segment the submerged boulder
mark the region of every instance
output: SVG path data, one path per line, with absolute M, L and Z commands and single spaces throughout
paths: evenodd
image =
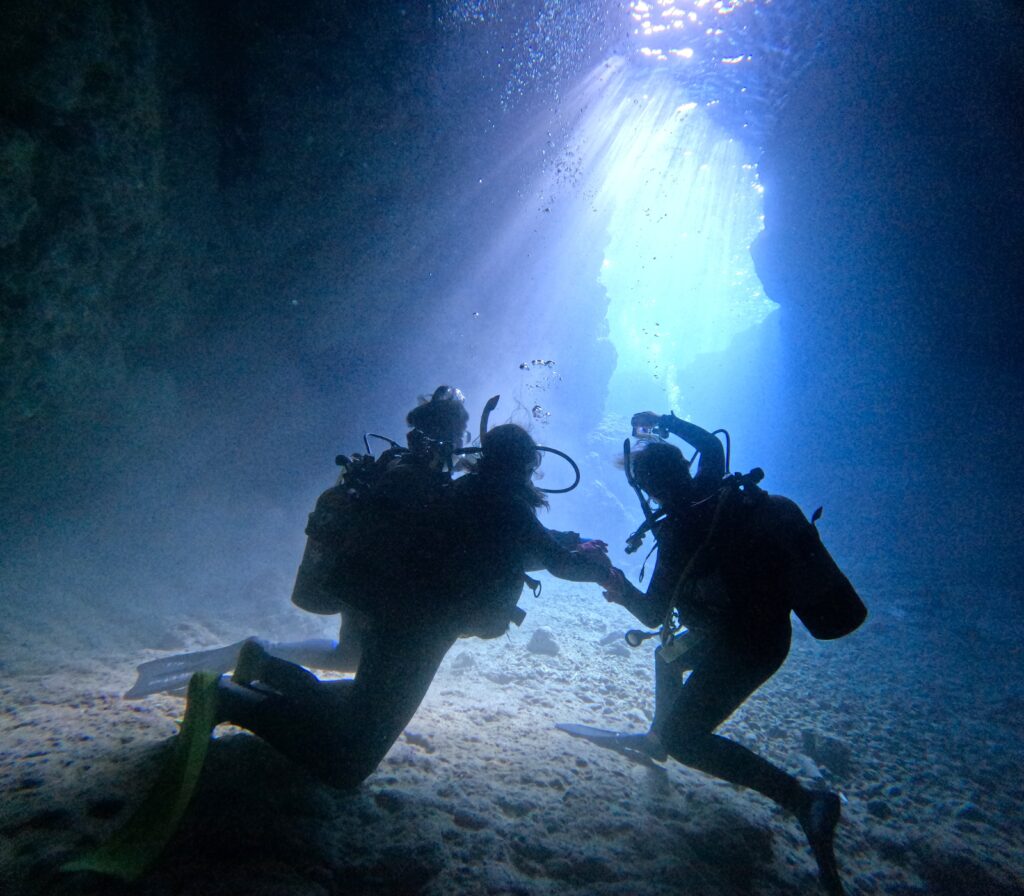
M 538 628 L 534 632 L 530 640 L 527 645 L 527 650 L 533 653 L 542 655 L 555 656 L 559 654 L 559 647 L 551 631 L 545 628 Z

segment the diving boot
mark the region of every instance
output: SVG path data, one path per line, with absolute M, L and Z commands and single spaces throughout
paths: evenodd
M 236 684 L 251 688 L 255 684 L 261 684 L 284 695 L 296 697 L 313 696 L 319 691 L 320 681 L 315 675 L 300 665 L 274 657 L 257 639 L 250 639 L 242 645 L 231 681 Z

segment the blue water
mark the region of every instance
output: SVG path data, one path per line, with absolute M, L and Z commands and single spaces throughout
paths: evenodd
M 622 547 L 641 514 L 614 461 L 635 410 L 668 411 L 732 434 L 733 469 L 765 468 L 767 490 L 790 496 L 808 511 L 823 504 L 822 537 L 872 609 L 870 625 L 841 645 L 797 644 L 791 665 L 820 672 L 823 690 L 801 701 L 801 678 L 766 697 L 771 713 L 806 721 L 816 704 L 831 728 L 865 724 L 847 737 L 875 753 L 874 779 L 848 782 L 863 803 L 882 799 L 907 817 L 869 812 L 858 836 L 896 866 L 940 869 L 904 891 L 891 878 L 861 879 L 858 892 L 953 892 L 960 883 L 948 844 L 921 846 L 958 830 L 971 844 L 970 866 L 1020 892 L 1021 868 L 985 846 L 986 831 L 1005 845 L 1021 825 L 1019 788 L 999 798 L 1000 786 L 1020 777 L 1022 680 L 1012 619 L 1020 608 L 1022 395 L 1020 109 L 1024 79 L 1019 11 L 1002 3 L 821 4 L 803 0 L 572 3 L 475 1 L 346 10 L 325 1 L 287 10 L 268 2 L 210 10 L 63 13 L 20 17 L 3 47 L 3 271 L 0 590 L 13 622 L 0 625 L 0 668 L 41 676 L 52 643 L 61 657 L 120 655 L 119 669 L 147 648 L 173 649 L 205 636 L 193 617 L 257 615 L 253 628 L 296 625 L 286 603 L 309 508 L 335 475 L 334 454 L 359 450 L 366 430 L 401 439 L 415 397 L 446 381 L 464 390 L 471 417 L 500 392 L 494 423 L 512 419 L 580 462 L 582 488 L 553 502 L 544 522 L 602 537 L 634 580 L 641 561 Z M 949 796 L 914 802 L 908 765 L 933 795 L 950 774 Z M 826 708 L 828 677 L 843 679 L 845 705 Z M 567 471 L 548 458 L 541 485 L 560 485 Z M 124 620 L 123 642 L 110 644 L 110 620 Z

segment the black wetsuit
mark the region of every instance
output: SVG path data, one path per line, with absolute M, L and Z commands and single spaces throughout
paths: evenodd
M 782 556 L 765 527 L 772 510 L 767 496 L 761 496 L 764 506 L 751 510 L 737 494 L 728 499 L 714 496 L 725 470 L 722 448 L 710 433 L 683 421 L 675 420 L 671 430 L 701 451 L 701 467 L 694 481 L 694 502 L 681 507 L 671 506 L 658 528 L 658 559 L 646 595 L 628 583 L 620 602 L 650 628 L 661 624 L 674 598 L 682 620 L 701 640 L 681 660 L 670 664 L 656 658 L 656 710 L 652 730 L 659 735 L 666 750 L 680 762 L 724 780 L 755 789 L 794 812 L 801 802 L 799 782 L 741 745 L 713 733 L 759 686 L 774 674 L 788 655 L 791 633 Z M 695 586 L 676 593 L 680 578 L 694 554 L 706 544 L 689 580 Z M 680 677 L 688 668 L 693 670 L 683 685 Z M 715 524 L 719 501 L 730 502 L 722 508 Z
M 353 788 L 373 772 L 415 713 L 447 651 L 459 637 L 469 635 L 492 637 L 505 632 L 523 586 L 525 569 L 542 567 L 559 577 L 577 581 L 601 581 L 607 573 L 592 557 L 564 549 L 543 526 L 522 492 L 474 473 L 453 482 L 437 520 L 443 550 L 435 550 L 430 571 L 409 569 L 404 558 L 394 558 L 419 596 L 413 606 L 404 595 L 407 613 L 374 620 L 362 634 L 362 656 L 353 681 L 321 682 L 297 665 L 270 658 L 273 667 L 263 679 L 283 693 L 266 694 L 227 684 L 222 688 L 221 717 L 249 729 L 329 783 L 342 788 Z M 405 576 L 391 577 L 397 588 Z
M 602 577 L 594 556 L 572 550 L 580 541 L 578 533 L 547 530 L 537 519 L 536 512 L 521 489 L 509 488 L 482 475 L 469 475 L 456 480 L 451 487 L 453 497 L 449 507 L 455 518 L 451 521 L 449 531 L 453 533 L 446 552 L 447 573 L 445 584 L 453 610 L 462 621 L 462 632 L 489 638 L 504 633 L 522 590 L 526 572 L 543 569 L 560 578 L 572 581 L 600 581 Z

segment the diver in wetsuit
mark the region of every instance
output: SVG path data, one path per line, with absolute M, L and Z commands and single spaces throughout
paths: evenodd
M 701 453 L 697 476 L 691 476 L 688 461 L 675 446 L 655 440 L 634 454 L 632 474 L 636 483 L 667 512 L 657 525 L 658 561 L 646 593 L 640 592 L 619 573 L 605 592 L 606 599 L 624 606 L 648 627 L 660 626 L 674 607 L 695 645 L 673 664 L 656 657 L 656 711 L 649 736 L 625 735 L 642 751 L 657 757 L 662 749 L 683 764 L 732 783 L 755 789 L 798 817 L 818 862 L 820 878 L 830 895 L 843 892 L 832 849 L 833 834 L 841 806 L 837 794 L 804 788 L 798 780 L 738 743 L 713 733 L 744 701 L 779 669 L 789 652 L 791 634 L 790 613 L 792 607 L 785 549 L 773 539 L 772 514 L 777 505 L 766 503 L 754 512 L 743 512 L 741 495 L 722 486 L 725 464 L 723 448 L 713 434 L 674 416 L 644 412 L 633 417 L 634 426 L 662 428 L 686 441 Z M 680 675 L 692 669 L 684 685 Z
M 410 429 L 406 437 L 407 449 L 391 450 L 394 459 L 388 464 L 394 472 L 388 477 L 387 494 L 382 494 L 381 499 L 408 504 L 425 503 L 431 500 L 435 488 L 449 481 L 458 464 L 454 455 L 465 443 L 469 418 L 464 406 L 465 398 L 460 389 L 441 384 L 428 399 L 421 395 L 420 403 L 407 414 L 406 422 Z M 317 667 L 351 673 L 357 669 L 361 656 L 361 645 L 370 623 L 365 612 L 352 606 L 346 606 L 341 610 L 342 616 L 337 645 L 318 656 L 299 653 L 299 662 L 318 660 Z M 277 656 L 286 656 L 290 650 L 310 641 L 292 645 L 268 645 L 268 649 Z
M 371 775 L 418 708 L 445 654 L 460 636 L 495 637 L 505 632 L 516 611 L 526 569 L 541 567 L 566 580 L 608 584 L 611 564 L 601 550 L 566 550 L 536 518 L 536 509 L 546 502 L 530 481 L 539 461 L 538 448 L 526 431 L 510 423 L 488 430 L 482 440 L 482 454 L 473 471 L 450 485 L 437 515 L 432 537 L 403 556 L 391 556 L 392 574 L 380 581 L 380 607 L 394 609 L 378 614 L 361 633 L 361 659 L 353 680 L 322 682 L 304 668 L 273 656 L 254 641 L 244 646 L 233 679 L 219 682 L 217 721 L 237 724 L 250 730 L 330 784 L 347 790 Z
M 390 468 L 401 467 L 402 472 L 391 478 L 392 491 L 405 491 L 405 500 L 412 501 L 425 486 L 447 483 L 459 463 L 454 457 L 466 442 L 468 418 L 463 392 L 456 388 L 442 384 L 429 396 L 421 396 L 418 405 L 407 413 L 407 449 L 394 445 L 382 454 L 381 461 Z M 362 640 L 369 620 L 362 610 L 340 601 L 336 593 L 323 588 L 306 574 L 309 545 L 296 579 L 293 602 L 309 612 L 342 615 L 338 640 L 323 639 L 277 642 L 260 639 L 261 646 L 277 657 L 317 668 L 343 672 L 354 672 L 360 660 Z M 183 692 L 192 674 L 201 671 L 224 673 L 234 668 L 244 640 L 226 646 L 151 660 L 138 666 L 138 679 L 124 696 L 134 698 L 157 692 Z

